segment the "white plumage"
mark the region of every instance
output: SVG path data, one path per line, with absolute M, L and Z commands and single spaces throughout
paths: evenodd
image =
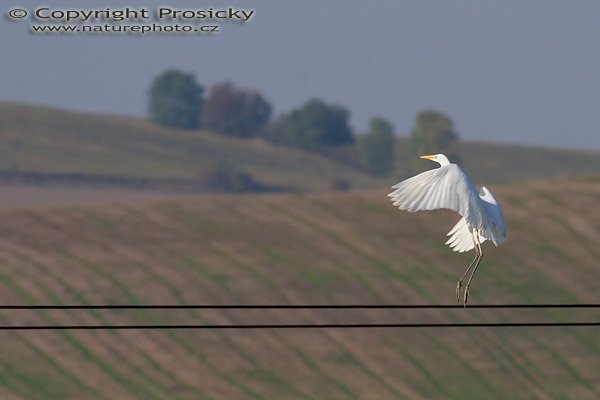
M 475 246 L 473 241 L 467 224 L 465 218 L 461 218 L 457 223 L 447 235 L 451 237 L 444 243 L 450 246 L 454 251 L 459 252 L 464 252 L 472 250 Z M 487 239 L 483 238 L 482 242 Z
M 497 246 L 506 239 L 505 226 L 502 211 L 497 201 L 491 192 L 485 187 L 478 193 L 471 181 L 457 165 L 450 163 L 446 156 L 441 154 L 420 157 L 438 162 L 441 168 L 429 170 L 401 182 L 393 186 L 394 191 L 388 195 L 395 206 L 403 210 L 413 212 L 425 210 L 444 209 L 454 210 L 462 217 L 447 235 L 451 236 L 446 243 L 456 252 L 465 252 L 475 248 L 477 255 L 457 285 L 457 297 L 459 300 L 462 287 L 462 281 L 473 266 L 473 271 L 464 290 L 464 304 L 466 305 L 470 283 L 482 257 L 481 243 L 488 239 Z

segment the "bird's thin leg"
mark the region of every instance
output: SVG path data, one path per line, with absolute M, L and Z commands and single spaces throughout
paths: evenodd
M 470 230 L 471 235 L 474 245 L 475 245 L 476 255 L 475 257 L 466 270 L 457 283 L 456 287 L 456 291 L 457 303 L 460 303 L 460 298 L 462 287 L 462 283 L 464 279 L 467 275 L 479 257 L 479 253 L 480 249 L 477 244 L 477 242 L 475 238 L 475 236 L 472 230 Z
M 463 300 L 464 307 L 466 307 L 468 299 L 470 285 L 472 281 L 478 267 L 483 257 L 483 254 L 481 246 L 481 242 L 480 242 L 478 233 L 475 234 L 476 240 L 476 247 L 478 250 L 478 254 L 477 261 L 474 266 L 473 270 L 468 280 L 464 290 L 464 302 Z

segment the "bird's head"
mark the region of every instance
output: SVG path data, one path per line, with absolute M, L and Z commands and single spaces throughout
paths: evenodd
M 435 154 L 433 155 L 424 155 L 419 157 L 419 158 L 426 159 L 439 163 L 442 167 L 450 164 L 450 162 L 447 157 L 443 154 Z

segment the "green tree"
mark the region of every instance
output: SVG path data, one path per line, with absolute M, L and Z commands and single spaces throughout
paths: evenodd
M 197 82 L 195 78 L 192 74 L 188 74 L 175 70 L 168 70 L 154 79 L 149 91 L 149 110 L 150 118 L 155 122 L 163 126 L 184 129 L 196 129 L 200 127 L 200 119 L 202 103 L 203 88 Z
M 377 175 L 384 176 L 390 173 L 394 165 L 395 151 L 395 141 L 392 124 L 380 117 L 375 117 L 370 120 L 368 133 L 358 138 L 357 143 L 357 148 L 358 160 L 362 168 L 371 173 Z
M 272 107 L 270 103 L 266 101 L 262 95 L 256 91 L 245 90 L 236 88 L 233 84 L 227 82 L 213 86 L 208 95 L 203 107 L 203 124 L 204 128 L 221 134 L 246 138 L 256 136 L 269 121 L 272 111 Z
M 415 156 L 440 153 L 444 153 L 452 159 L 457 158 L 453 152 L 453 146 L 458 140 L 458 135 L 454 130 L 453 122 L 448 116 L 438 111 L 432 109 L 419 112 L 416 117 L 416 124 L 411 133 L 410 140 L 411 153 Z M 423 164 L 417 161 L 414 169 L 418 171 L 423 169 Z
M 279 117 L 265 132 L 265 138 L 272 142 L 289 146 L 301 148 L 308 151 L 325 152 L 336 147 L 354 142 L 354 136 L 348 124 L 349 113 L 346 109 L 336 105 L 329 105 L 318 99 L 311 99 L 301 107 Z

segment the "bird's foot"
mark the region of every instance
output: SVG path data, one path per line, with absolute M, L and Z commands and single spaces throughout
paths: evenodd
M 456 295 L 457 303 L 460 303 L 461 294 L 462 290 L 462 280 L 459 280 L 456 286 Z
M 469 288 L 468 286 L 464 289 L 463 296 L 463 305 L 466 309 L 468 300 L 469 292 Z

